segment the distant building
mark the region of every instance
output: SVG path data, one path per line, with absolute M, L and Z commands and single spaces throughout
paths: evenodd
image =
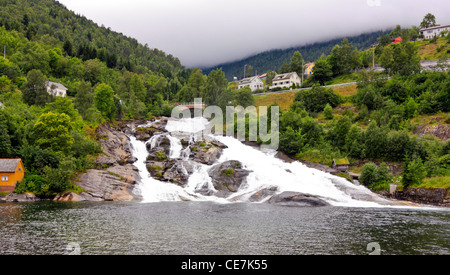
M 393 44 L 400 43 L 401 43 L 403 39 L 401 38 L 403 37 L 397 37 L 393 39 L 392 42 Z
M 349 163 L 348 159 L 344 158 L 345 159 L 333 159 L 332 164 L 332 168 L 337 170 L 341 172 L 349 172 L 349 167 L 350 163 Z
M 291 72 L 289 73 L 281 74 L 277 74 L 272 81 L 272 85 L 269 89 L 280 88 L 288 88 L 292 87 L 293 84 L 300 86 L 301 84 L 301 80 L 297 73 L 295 72 Z
M 21 182 L 24 178 L 25 170 L 21 159 L 0 159 L 0 192 L 12 193 L 14 190 L 17 182 Z
M 310 76 L 313 74 L 313 68 L 315 67 L 315 63 L 314 62 L 310 62 L 306 64 L 305 65 L 305 75 Z
M 446 31 L 444 30 L 450 31 L 450 25 L 444 25 L 442 26 L 437 26 L 433 27 L 425 28 L 420 29 L 419 32 L 423 35 L 425 39 L 429 39 L 440 36 L 441 32 Z
M 264 74 L 259 76 L 259 78 L 263 81 L 267 79 L 267 73 Z
M 59 83 L 48 81 L 47 81 L 46 85 L 48 93 L 53 96 L 66 97 L 68 89 L 63 85 Z
M 254 77 L 245 78 L 239 81 L 238 88 L 239 89 L 240 89 L 247 86 L 253 91 L 260 89 L 263 89 L 264 85 L 262 81 L 258 76 L 254 76 Z

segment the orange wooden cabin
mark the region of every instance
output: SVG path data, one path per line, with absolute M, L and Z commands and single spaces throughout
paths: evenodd
M 17 182 L 19 182 L 23 180 L 25 174 L 25 170 L 21 159 L 0 159 L 0 192 L 5 192 L 10 193 L 14 191 Z

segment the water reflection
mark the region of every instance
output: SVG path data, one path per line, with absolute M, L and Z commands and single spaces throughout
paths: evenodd
M 378 208 L 354 208 L 334 207 L 306 208 L 284 207 L 262 204 L 249 204 L 245 203 L 223 204 L 204 202 L 177 202 L 148 204 L 132 203 L 40 203 L 22 204 L 0 204 L 0 254 L 67 254 L 74 251 L 69 249 L 68 244 L 79 244 L 80 254 L 247 254 L 267 255 L 276 254 L 286 255 L 305 254 L 370 254 L 367 248 L 369 243 L 378 243 L 382 254 L 450 254 L 449 240 L 450 232 L 449 224 L 450 210 L 441 210 Z

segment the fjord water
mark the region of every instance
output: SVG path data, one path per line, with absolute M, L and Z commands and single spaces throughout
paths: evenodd
M 0 255 L 17 254 L 69 254 L 74 252 L 73 248 L 78 247 L 81 255 L 103 254 L 190 255 L 259 255 L 338 254 L 367 255 L 373 252 L 368 246 L 371 242 L 379 244 L 382 255 L 415 254 L 450 254 L 450 211 L 443 209 L 406 208 L 342 207 L 286 207 L 267 204 L 199 202 L 185 202 L 133 203 L 110 202 L 56 203 L 52 202 L 0 204 Z
M 51 202 L 0 204 L 0 254 L 68 254 L 76 252 L 82 254 L 235 254 L 280 255 L 303 254 L 371 254 L 373 243 L 381 249 L 381 254 L 450 254 L 450 212 L 449 208 L 427 207 L 400 207 L 387 200 L 380 198 L 362 186 L 356 186 L 342 179 L 304 166 L 299 163 L 286 163 L 274 157 L 274 152 L 264 152 L 245 145 L 231 137 L 215 137 L 227 146 L 217 164 L 229 160 L 239 160 L 247 170 L 251 170 L 246 182 L 237 193 L 228 198 L 201 195 L 196 192 L 199 185 L 214 189 L 207 172 L 210 166 L 197 164 L 186 186 L 182 187 L 151 178 L 145 166 L 147 153 L 146 143 L 150 146 L 158 146 L 159 136 L 154 136 L 145 143 L 130 136 L 134 155 L 137 159 L 135 165 L 142 178 L 135 191 L 143 197 L 143 202 L 99 202 L 59 203 Z M 288 207 L 272 205 L 267 203 L 250 203 L 248 197 L 256 191 L 269 187 L 277 187 L 278 192 L 292 191 L 315 195 L 327 201 L 331 205 L 324 207 Z M 201 138 L 195 134 L 204 127 L 207 122 L 197 119 L 169 121 L 166 128 L 171 135 L 165 134 L 171 143 L 169 157 L 188 160 L 189 147 L 183 148 L 180 139 L 182 135 L 192 142 Z

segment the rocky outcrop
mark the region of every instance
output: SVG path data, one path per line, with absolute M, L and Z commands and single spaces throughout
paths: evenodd
M 429 204 L 441 206 L 450 206 L 449 194 L 447 189 L 438 188 L 434 189 L 416 188 L 411 188 L 411 187 L 401 191 L 397 191 L 393 194 L 395 199 L 404 200 L 410 201 L 418 203 Z
M 0 202 L 34 202 L 49 199 L 46 197 L 42 197 L 32 194 L 29 193 L 25 194 L 16 194 L 12 193 L 0 198 Z
M 247 177 L 251 172 L 242 168 L 242 164 L 238 161 L 231 160 L 233 161 L 227 161 L 223 163 L 213 166 L 208 172 L 208 173 L 212 180 L 214 187 L 218 192 L 215 196 L 222 197 L 228 197 L 232 193 L 237 192 L 240 187 L 245 181 Z
M 450 139 L 450 125 L 446 124 L 424 124 L 416 127 L 416 128 L 413 133 L 420 137 L 427 135 L 431 135 L 436 137 L 442 140 L 446 141 Z
M 315 196 L 300 193 L 296 192 L 285 192 L 271 197 L 268 202 L 271 204 L 286 206 L 307 207 L 315 207 L 328 206 L 329 204 L 325 201 Z
M 113 126 L 107 123 L 106 123 L 99 126 L 96 131 L 96 136 L 102 149 L 102 153 L 97 157 L 96 161 L 98 169 L 109 167 L 117 164 L 122 165 L 134 163 L 136 160 L 131 153 L 131 148 L 129 139 L 125 133 L 127 126 L 125 125 L 117 126 Z
M 189 157 L 194 161 L 198 162 L 203 164 L 210 165 L 214 164 L 220 157 L 223 151 L 227 146 L 217 141 L 200 141 L 195 143 L 190 146 L 190 150 L 191 152 Z
M 250 202 L 260 202 L 275 194 L 278 190 L 278 188 L 274 186 L 275 187 L 266 188 L 259 191 L 253 194 L 249 199 Z
M 80 174 L 75 184 L 86 191 L 82 193 L 83 200 L 96 201 L 102 200 L 109 201 L 131 201 L 136 199 L 132 192 L 134 185 L 138 180 L 139 176 L 132 165 L 121 167 L 113 167 L 106 170 L 98 170 L 92 169 L 81 175 Z

